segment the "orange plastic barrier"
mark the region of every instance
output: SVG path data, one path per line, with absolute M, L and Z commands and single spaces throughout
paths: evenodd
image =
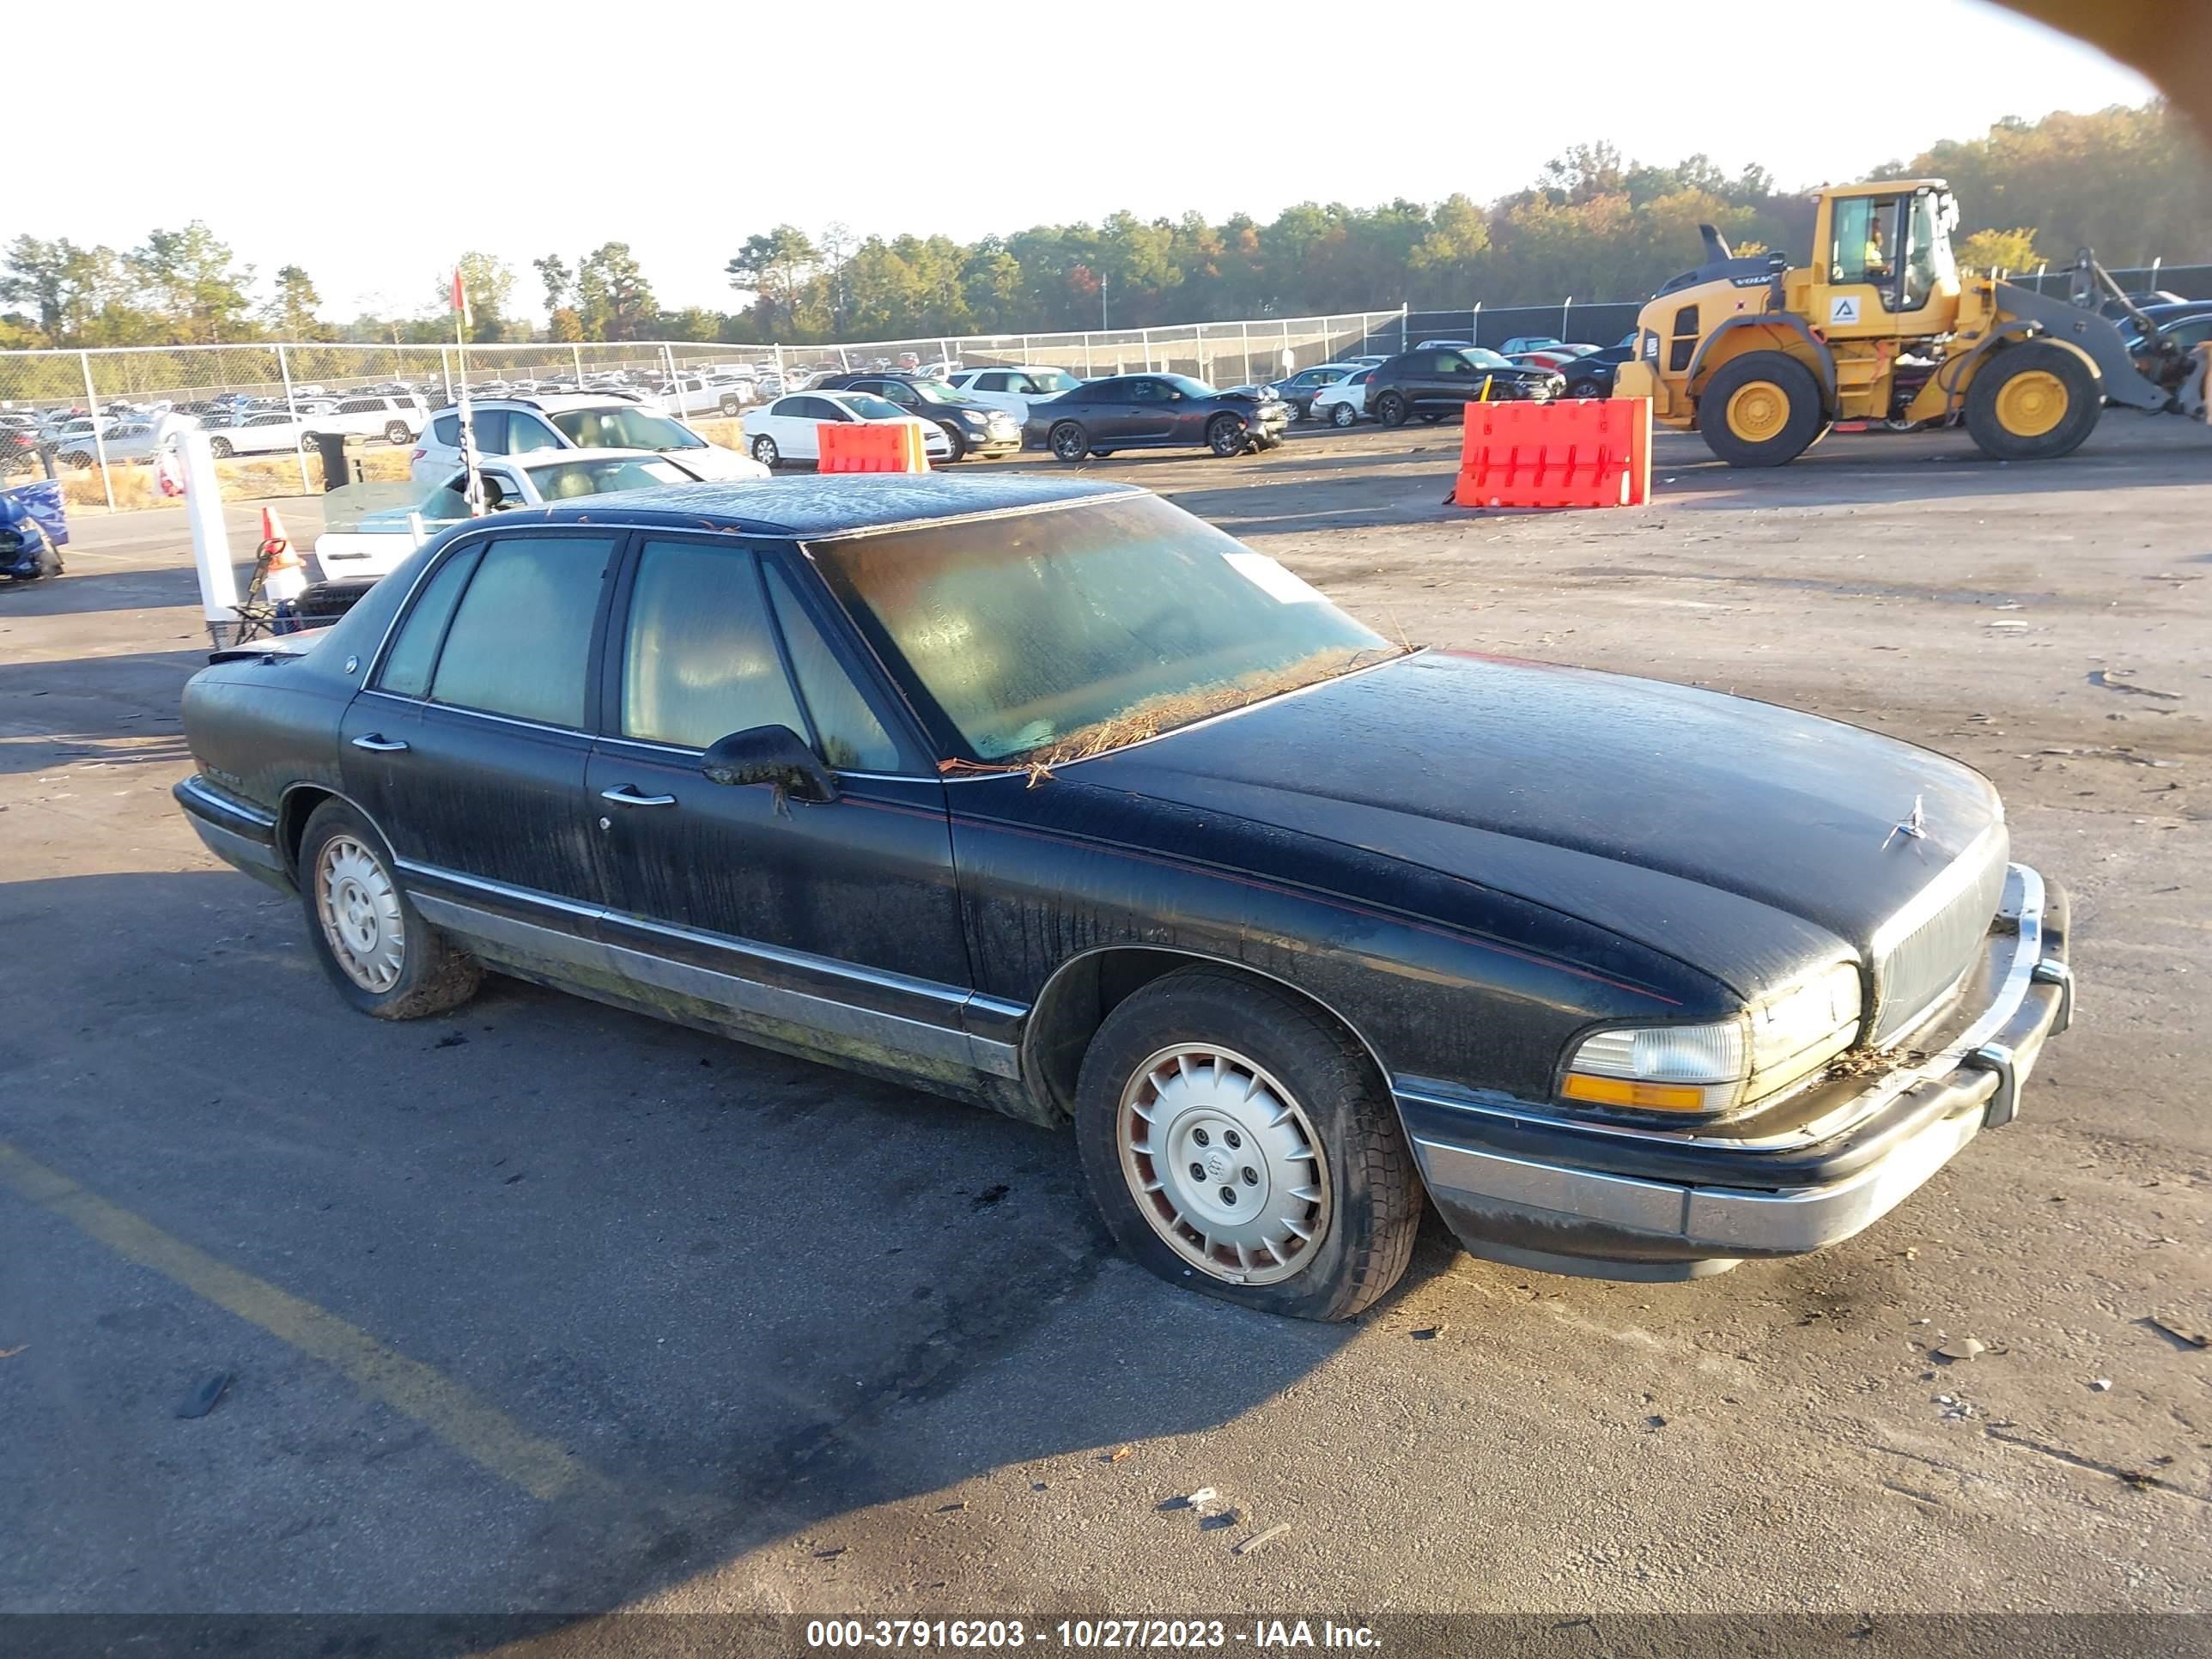
M 1457 506 L 1478 507 L 1643 506 L 1649 499 L 1651 423 L 1649 401 L 1637 398 L 1553 402 L 1471 403 L 1466 406 L 1462 460 L 1453 499 Z
M 829 424 L 817 427 L 818 470 L 823 473 L 850 472 L 926 472 L 930 471 L 924 447 L 925 434 L 922 427 L 911 422 Z

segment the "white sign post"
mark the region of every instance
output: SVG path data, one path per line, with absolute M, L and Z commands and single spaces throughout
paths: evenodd
M 234 639 L 239 624 L 234 570 L 209 435 L 197 428 L 178 433 L 176 442 L 185 487 L 185 502 L 204 617 L 213 643 L 219 648 Z

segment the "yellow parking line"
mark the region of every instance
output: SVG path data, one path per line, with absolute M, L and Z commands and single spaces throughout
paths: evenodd
M 547 1502 L 580 1486 L 603 1486 L 605 1482 L 558 1445 L 532 1435 L 465 1387 L 396 1351 L 318 1306 L 232 1267 L 96 1195 L 0 1140 L 0 1182 L 118 1253 L 341 1371 L 360 1391 L 423 1425 L 447 1443 L 487 1470 Z

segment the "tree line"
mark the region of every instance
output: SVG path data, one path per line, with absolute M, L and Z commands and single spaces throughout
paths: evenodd
M 787 223 L 745 235 L 726 265 L 732 309 L 664 309 L 629 245 L 611 240 L 582 254 L 549 253 L 531 261 L 548 323 L 541 329 L 516 313 L 514 270 L 480 250 L 462 257 L 477 341 L 679 339 L 788 343 L 1148 326 L 1213 318 L 1355 312 L 1410 301 L 1416 308 L 1636 298 L 1698 260 L 1698 224 L 1713 222 L 1744 252 L 1771 248 L 1803 258 L 1813 215 L 1808 195 L 1779 189 L 1761 167 L 1728 175 L 1700 155 L 1667 167 L 1637 164 L 1602 142 L 1568 149 L 1526 187 L 1483 205 L 1460 193 L 1437 203 L 1298 204 L 1263 223 L 1241 213 L 1213 224 L 1197 213 L 1146 220 L 1123 210 L 1097 224 L 1043 225 L 964 243 L 944 235 L 857 236 L 836 223 L 811 233 Z M 2001 123 L 1983 134 L 1877 166 L 1868 177 L 1946 176 L 1961 197 L 1962 264 L 2026 270 L 2093 244 L 2110 266 L 2212 258 L 2212 161 L 2180 120 L 2154 103 Z M 124 251 L 19 234 L 0 259 L 0 349 L 320 340 L 434 343 L 452 338 L 444 284 L 404 314 L 326 319 L 315 281 L 296 263 L 279 266 L 264 288 L 206 224 L 196 222 Z

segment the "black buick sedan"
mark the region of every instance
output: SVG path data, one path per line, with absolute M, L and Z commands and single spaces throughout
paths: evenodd
M 1124 449 L 1202 447 L 1224 458 L 1276 447 L 1294 416 L 1291 408 L 1267 387 L 1222 391 L 1188 376 L 1177 374 L 1130 374 L 1086 381 L 1060 395 L 1031 403 L 1025 441 L 1047 447 L 1058 459 L 1072 463 Z
M 1097 1206 L 1129 1251 L 1162 1277 L 1262 1310 L 1341 1319 L 1387 1291 L 1407 1263 L 1425 1191 L 1471 1251 L 1553 1270 L 1663 1279 L 1815 1249 L 1868 1226 L 2018 1104 L 2031 1067 L 2070 1007 L 2063 893 L 2010 856 L 2001 803 L 1983 777 L 1943 757 L 1856 728 L 1696 689 L 1491 657 L 1401 649 L 1279 565 L 1143 490 L 1013 474 L 984 482 L 898 476 L 665 489 L 500 515 L 439 537 L 321 633 L 222 654 L 187 688 L 184 721 L 198 769 L 175 794 L 211 850 L 301 901 L 309 941 L 338 994 L 366 1014 L 396 1020 L 454 1008 L 490 969 L 1052 1124 L 1067 1124 Z

